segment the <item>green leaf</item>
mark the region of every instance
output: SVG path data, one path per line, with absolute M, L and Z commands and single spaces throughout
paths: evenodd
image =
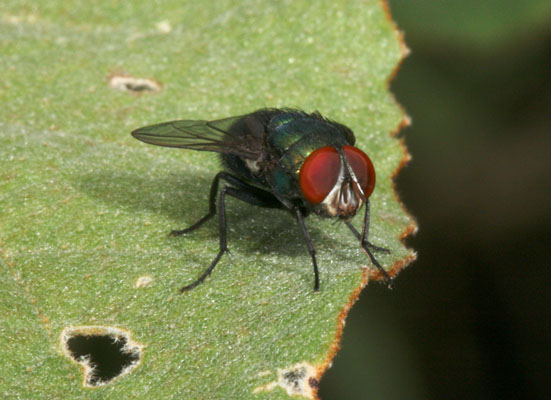
M 147 146 L 131 138 L 128 132 L 140 126 L 172 119 L 211 119 L 246 113 L 265 106 L 289 106 L 322 113 L 353 128 L 359 144 L 373 159 L 379 179 L 372 200 L 371 240 L 392 250 L 390 255 L 379 254 L 380 263 L 395 273 L 414 256 L 399 240 L 415 226 L 396 199 L 391 178 L 406 157 L 399 141 L 391 136 L 406 119 L 387 89 L 387 80 L 405 53 L 400 37 L 379 1 L 191 2 L 131 2 L 5 1 L 0 8 L 0 67 L 3 73 L 0 89 L 0 243 L 4 281 L 0 293 L 0 393 L 7 398 L 175 398 L 186 399 L 289 398 L 287 391 L 270 383 L 277 380 L 278 371 L 300 364 L 312 368 L 318 380 L 336 352 L 346 312 L 366 281 L 370 262 L 344 225 L 312 217 L 306 220 L 317 250 L 322 290 L 314 294 L 311 261 L 292 215 L 278 211 L 258 209 L 230 200 L 228 206 L 230 256 L 225 255 L 209 280 L 182 296 L 177 289 L 196 278 L 218 252 L 218 228 L 213 221 L 187 237 L 167 237 L 170 229 L 186 227 L 205 214 L 210 180 L 221 167 L 213 154 Z M 68 357 L 65 341 L 72 333 L 106 334 L 120 342 L 132 340 L 142 347 L 136 368 L 104 385 L 84 387 L 81 366 Z M 152 79 L 161 90 L 124 91 L 109 86 L 111 77 L 118 75 Z
M 448 52 L 461 51 L 472 51 L 486 55 L 499 46 L 510 48 L 523 39 L 529 37 L 531 33 L 547 32 L 551 7 L 548 0 L 532 0 L 528 1 L 506 0 L 487 0 L 482 2 L 477 0 L 449 1 L 419 0 L 414 1 L 392 0 L 391 3 L 394 7 L 396 19 L 409 27 L 408 33 L 420 37 L 425 44 L 445 46 Z

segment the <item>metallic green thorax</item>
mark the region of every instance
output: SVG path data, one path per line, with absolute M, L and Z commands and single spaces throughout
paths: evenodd
M 289 203 L 289 200 L 296 205 L 303 205 L 304 201 L 299 185 L 299 171 L 305 159 L 316 149 L 327 146 L 339 147 L 345 145 L 353 145 L 355 141 L 352 131 L 343 125 L 328 121 L 317 113 L 312 114 L 291 111 L 274 116 L 269 122 L 267 132 L 267 143 L 280 157 L 278 161 L 267 180 L 278 199 L 285 203 Z

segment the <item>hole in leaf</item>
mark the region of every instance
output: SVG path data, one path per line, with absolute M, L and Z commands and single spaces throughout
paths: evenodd
M 161 85 L 153 80 L 145 78 L 137 78 L 129 76 L 119 75 L 114 75 L 109 78 L 109 84 L 112 88 L 124 91 L 128 91 L 137 93 L 146 92 L 157 92 L 161 90 Z
M 117 328 L 94 326 L 66 328 L 62 334 L 63 347 L 69 357 L 74 361 L 81 365 L 84 375 L 84 386 L 91 387 L 97 387 L 109 383 L 114 379 L 130 372 L 139 364 L 143 347 L 131 339 L 129 332 Z

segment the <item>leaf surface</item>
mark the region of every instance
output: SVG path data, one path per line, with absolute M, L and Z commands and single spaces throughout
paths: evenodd
M 0 94 L 0 266 L 5 280 L 0 291 L 0 393 L 10 398 L 209 398 L 289 398 L 289 393 L 274 385 L 279 370 L 305 362 L 319 378 L 336 351 L 346 311 L 366 282 L 369 261 L 345 226 L 313 217 L 307 220 L 320 265 L 321 291 L 314 294 L 311 261 L 293 217 L 281 211 L 257 209 L 232 200 L 228 202 L 229 250 L 207 282 L 181 296 L 177 289 L 199 276 L 218 251 L 218 228 L 213 221 L 187 237 L 168 238 L 169 230 L 188 226 L 206 213 L 210 181 L 221 166 L 213 154 L 152 147 L 132 139 L 129 132 L 139 126 L 176 119 L 212 119 L 242 114 L 263 107 L 291 106 L 321 113 L 354 129 L 359 146 L 372 157 L 378 176 L 372 203 L 371 241 L 392 250 L 378 257 L 385 268 L 397 270 L 414 257 L 399 239 L 415 226 L 394 195 L 391 177 L 406 157 L 399 141 L 391 136 L 406 119 L 387 89 L 387 81 L 406 51 L 380 1 L 264 2 L 252 1 L 123 3 L 4 1 L 0 9 L 0 67 L 3 72 Z M 111 383 L 93 388 L 83 387 L 81 367 L 66 356 L 61 338 L 65 328 L 86 326 L 112 327 L 128 331 L 136 342 L 144 346 L 138 367 Z M 119 90 L 108 83 L 114 75 L 152 79 L 158 89 L 147 90 L 148 82 L 125 86 L 140 92 Z

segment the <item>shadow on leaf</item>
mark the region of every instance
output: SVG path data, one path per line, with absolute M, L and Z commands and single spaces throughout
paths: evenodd
M 174 221 L 174 225 L 166 227 L 167 234 L 173 229 L 182 229 L 203 217 L 208 212 L 208 198 L 212 177 L 170 173 L 160 178 L 150 173 L 141 175 L 121 170 L 104 170 L 91 172 L 79 176 L 75 181 L 78 188 L 83 192 L 105 203 L 139 212 L 148 211 L 165 215 Z M 231 250 L 239 241 L 239 247 L 254 252 L 269 254 L 283 251 L 288 255 L 307 255 L 307 249 L 297 224 L 292 215 L 282 210 L 264 209 L 260 207 L 253 207 L 236 199 L 227 197 L 228 244 Z M 216 216 L 191 235 L 203 235 L 203 237 L 218 238 L 218 220 Z M 323 236 L 309 220 L 308 227 L 314 241 L 321 249 Z M 176 242 L 179 238 L 173 238 Z

